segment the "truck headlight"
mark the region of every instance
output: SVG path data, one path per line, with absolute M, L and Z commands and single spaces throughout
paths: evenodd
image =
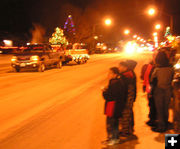
M 13 62 L 17 61 L 17 57 L 15 56 L 14 55 L 11 59 L 11 62 Z
M 38 61 L 39 60 L 39 56 L 31 56 L 30 60 L 31 58 L 31 61 Z

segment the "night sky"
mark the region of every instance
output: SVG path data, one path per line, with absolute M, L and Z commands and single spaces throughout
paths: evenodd
M 120 40 L 124 36 L 122 31 L 126 28 L 130 28 L 133 34 L 138 34 L 145 38 L 149 38 L 151 34 L 154 30 L 153 27 L 156 22 L 161 22 L 164 26 L 163 30 L 165 30 L 165 26 L 169 26 L 169 17 L 166 16 L 159 12 L 156 16 L 150 17 L 145 14 L 145 11 L 149 6 L 154 5 L 159 10 L 173 15 L 174 19 L 174 33 L 180 36 L 180 0 L 1 0 L 0 9 L 0 33 L 6 33 L 20 35 L 30 34 L 30 31 L 33 27 L 33 23 L 39 24 L 45 28 L 47 35 L 51 34 L 56 26 L 64 27 L 63 26 L 69 13 L 74 17 L 75 26 L 79 18 L 87 16 L 83 21 L 91 25 L 96 24 L 100 24 L 105 16 L 113 18 L 113 26 L 109 29 L 104 28 L 103 34 L 109 37 L 109 40 Z M 102 27 L 100 27 L 102 31 Z

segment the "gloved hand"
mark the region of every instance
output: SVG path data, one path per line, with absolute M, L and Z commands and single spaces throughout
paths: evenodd
M 143 88 L 143 92 L 146 92 L 146 86 L 144 84 L 142 90 Z

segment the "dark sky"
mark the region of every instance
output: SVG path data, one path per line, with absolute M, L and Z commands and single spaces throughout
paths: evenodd
M 42 25 L 46 30 L 47 32 L 51 32 L 56 26 L 63 26 L 67 16 L 72 10 L 65 9 L 70 5 L 72 6 L 80 12 L 80 15 L 86 15 L 87 10 L 93 14 L 95 11 L 97 15 L 92 16 L 94 17 L 86 21 L 91 21 L 88 23 L 96 23 L 101 21 L 104 16 L 110 16 L 113 20 L 113 24 L 112 29 L 108 31 L 110 36 L 116 38 L 122 38 L 122 30 L 127 27 L 131 29 L 133 33 L 137 33 L 148 38 L 153 31 L 153 25 L 157 22 L 163 22 L 164 27 L 169 25 L 169 17 L 163 15 L 159 12 L 156 16 L 151 18 L 145 14 L 145 10 L 151 5 L 156 6 L 158 10 L 174 15 L 174 34 L 180 34 L 180 0 L 1 0 L 0 9 L 0 15 L 1 19 L 0 24 L 0 32 L 5 31 L 11 33 L 29 33 L 33 23 L 37 23 Z M 165 30 L 165 28 L 162 29 Z

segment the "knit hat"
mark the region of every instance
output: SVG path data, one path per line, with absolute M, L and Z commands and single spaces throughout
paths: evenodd
M 113 73 L 118 75 L 119 73 L 119 69 L 116 67 L 111 67 L 110 69 Z
M 122 61 L 118 64 L 124 66 L 128 68 L 128 64 L 127 61 Z

